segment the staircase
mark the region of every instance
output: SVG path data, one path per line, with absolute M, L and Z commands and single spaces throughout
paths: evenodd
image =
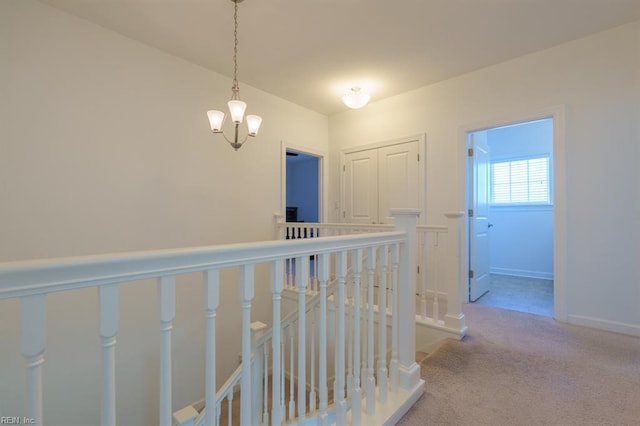
M 337 269 L 328 274 L 319 254 L 285 260 L 282 300 L 290 303 L 290 313 L 281 320 L 279 333 L 282 338 L 279 351 L 274 347 L 273 338 L 274 329 L 262 324 L 254 324 L 255 333 L 252 337 L 252 355 L 251 373 L 254 389 L 253 424 L 361 424 L 364 415 L 366 425 L 394 423 L 399 417 L 376 417 L 376 401 L 385 405 L 398 390 L 398 279 L 399 257 L 393 247 L 382 251 L 364 250 L 353 252 L 350 257 L 331 259 Z M 416 344 L 426 348 L 434 348 L 442 339 L 450 337 L 461 338 L 467 329 L 453 329 L 446 323 L 448 302 L 446 297 L 441 317 L 438 284 L 438 271 L 440 250 L 449 228 L 432 227 L 417 227 L 417 282 L 422 284 L 417 292 L 416 305 L 419 313 L 415 318 L 418 330 Z M 286 240 L 305 240 L 329 235 L 336 236 L 392 231 L 393 227 L 334 224 L 284 223 L 277 219 L 278 236 Z M 237 424 L 239 408 L 232 389 L 222 387 L 217 396 L 215 424 Z M 205 425 L 207 413 L 200 403 L 185 408 L 174 415 L 177 426 Z M 428 294 L 428 276 L 435 277 L 432 294 Z M 237 381 L 242 373 L 239 367 L 232 377 Z M 274 356 L 272 367 L 268 368 L 271 349 Z M 300 344 L 299 335 L 308 341 Z M 298 363 L 294 354 L 298 348 Z
M 453 327 L 456 336 L 463 332 L 464 318 L 456 306 L 456 290 L 448 286 L 426 288 L 435 293 L 416 299 L 420 241 L 416 210 L 396 210 L 394 228 L 321 237 L 329 227 L 310 238 L 292 238 L 266 242 L 5 264 L 0 265 L 0 299 L 13 298 L 20 300 L 25 383 L 24 416 L 46 425 L 43 398 L 47 319 L 45 314 L 47 294 L 96 287 L 99 298 L 99 334 L 102 348 L 101 425 L 116 425 L 116 339 L 119 329 L 119 288 L 137 280 L 156 279 L 160 337 L 157 423 L 162 426 L 195 424 L 218 425 L 222 419 L 228 424 L 254 425 L 307 424 L 394 424 L 425 391 L 416 360 L 416 324 L 422 322 L 441 332 Z M 173 411 L 172 330 L 175 317 L 176 276 L 197 273 L 202 277 L 205 326 L 204 401 Z M 216 331 L 223 317 L 218 318 L 220 285 L 237 285 L 241 303 L 241 365 L 221 387 L 216 380 L 217 356 L 223 348 L 217 347 Z M 271 304 L 271 327 L 251 320 L 253 306 Z M 442 262 L 447 266 L 437 282 L 448 283 L 451 277 L 459 278 L 458 258 Z M 270 288 L 271 300 L 253 300 L 256 286 Z M 223 404 L 229 409 L 239 398 L 239 417 L 230 409 L 226 419 L 221 418 Z M 238 281 L 228 282 L 228 269 L 240 270 Z M 431 315 L 415 314 L 426 299 Z M 458 235 L 447 226 L 447 236 Z M 287 303 L 295 303 L 287 314 Z M 446 309 L 438 308 L 445 299 Z M 446 299 L 439 289 L 446 288 Z

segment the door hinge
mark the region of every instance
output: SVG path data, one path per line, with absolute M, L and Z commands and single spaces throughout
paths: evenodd
M 420 267 L 418 264 L 417 269 L 417 273 L 420 274 Z
M 342 215 L 344 219 L 345 217 L 346 219 L 346 213 L 344 210 Z
M 474 278 L 474 272 L 473 270 L 469 270 L 469 277 L 470 279 Z
M 343 172 L 346 172 L 346 165 L 343 165 Z
M 417 156 L 417 160 L 419 163 L 420 159 L 420 156 L 418 152 Z
M 473 217 L 474 216 L 474 212 L 473 209 L 468 209 L 468 215 L 469 217 Z
M 474 152 L 473 148 L 468 148 L 468 155 L 469 157 L 473 157 L 474 153 Z

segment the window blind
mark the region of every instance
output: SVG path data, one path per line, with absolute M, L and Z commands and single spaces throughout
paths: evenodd
M 538 204 L 550 203 L 549 178 L 549 156 L 532 158 L 510 161 L 493 162 L 491 165 L 491 202 L 497 204 L 505 204 L 534 203 Z

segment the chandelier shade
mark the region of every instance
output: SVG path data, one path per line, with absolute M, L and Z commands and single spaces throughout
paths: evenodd
M 238 124 L 242 123 L 244 115 L 247 105 L 245 102 L 238 100 L 232 100 L 228 102 L 228 106 L 232 120 L 234 123 Z
M 254 115 L 247 115 L 246 120 L 247 118 L 247 127 L 249 136 L 253 136 L 257 135 L 258 132 L 261 125 L 262 119 L 260 116 Z
M 214 133 L 218 133 L 222 131 L 222 126 L 224 121 L 225 115 L 222 111 L 213 110 L 209 110 L 207 113 L 211 128 Z
M 354 109 L 358 109 L 364 107 L 368 103 L 370 99 L 369 95 L 362 91 L 360 87 L 352 87 L 349 93 L 343 95 L 342 100 L 345 105 L 350 108 Z
M 226 136 L 223 129 L 224 121 L 226 114 L 218 110 L 209 110 L 207 113 L 211 129 L 215 134 L 222 134 L 225 140 L 237 151 L 246 141 L 250 137 L 255 137 L 258 133 L 262 122 L 262 118 L 256 115 L 247 115 L 247 133 L 245 137 L 241 139 L 239 137 L 239 126 L 243 121 L 245 113 L 248 105 L 240 99 L 240 91 L 237 76 L 238 64 L 237 60 L 238 44 L 238 38 L 237 34 L 238 28 L 238 3 L 244 0 L 231 0 L 234 4 L 234 49 L 233 64 L 234 62 L 232 93 L 231 99 L 228 103 L 229 113 L 234 124 L 234 134 L 231 139 Z

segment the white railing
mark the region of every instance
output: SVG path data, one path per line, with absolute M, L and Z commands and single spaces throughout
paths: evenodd
M 265 423 L 280 424 L 286 420 L 303 424 L 312 416 L 325 425 L 334 412 L 338 424 L 380 424 L 398 419 L 424 391 L 415 357 L 415 282 L 412 278 L 416 269 L 416 211 L 397 210 L 395 231 L 286 241 L 279 241 L 29 262 L 0 264 L 0 299 L 19 298 L 21 303 L 22 353 L 25 360 L 26 391 L 24 416 L 43 426 L 43 382 L 47 294 L 85 288 L 96 288 L 99 295 L 99 333 L 102 344 L 102 425 L 116 425 L 115 351 L 119 317 L 118 298 L 120 287 L 137 280 L 156 279 L 158 283 L 160 348 L 159 395 L 159 425 L 172 425 L 172 331 L 175 314 L 175 282 L 178 275 L 197 272 L 202 274 L 204 307 L 203 316 L 206 320 L 205 407 L 204 425 L 218 424 L 218 404 L 216 374 L 216 320 L 222 271 L 228 268 L 240 268 L 239 290 L 242 307 L 242 366 L 239 374 L 240 390 L 240 424 L 244 426 Z M 271 292 L 272 323 L 271 348 L 263 344 L 263 354 L 252 359 L 251 334 L 251 312 L 256 282 L 254 271 L 259 264 L 268 264 L 271 272 L 269 283 L 259 281 L 258 285 L 269 285 Z M 282 322 L 280 304 L 285 282 L 285 263 L 292 260 L 298 268 L 295 275 L 299 309 L 296 321 L 288 326 Z M 331 276 L 336 278 L 335 303 L 334 396 L 331 408 L 328 397 L 328 302 L 327 286 Z M 311 267 L 310 256 L 315 256 L 319 298 L 318 321 L 311 328 L 318 331 L 318 339 L 307 339 L 306 297 Z M 292 398 L 286 414 L 282 401 L 282 379 L 287 349 L 289 357 L 289 379 L 297 381 L 297 396 Z M 377 333 L 374 326 L 373 285 L 377 270 L 382 295 L 387 285 L 392 287 L 392 304 L 388 310 L 383 296 L 379 302 Z M 314 402 L 307 405 L 307 371 L 318 380 L 318 407 Z M 267 407 L 256 395 L 256 384 L 273 394 L 271 407 Z M 260 359 L 273 378 L 268 389 L 269 375 L 256 375 L 252 365 Z M 314 342 L 310 350 L 317 355 L 317 368 L 306 364 L 309 342 Z M 391 311 L 391 339 L 386 334 L 387 310 Z M 350 264 L 353 270 L 353 285 L 347 288 L 347 271 Z M 285 345 L 285 332 L 289 332 L 289 349 Z
M 446 213 L 446 225 L 420 225 L 416 226 L 417 236 L 417 267 L 416 271 L 417 311 L 416 322 L 445 330 L 460 337 L 464 336 L 467 329 L 462 308 L 465 296 L 461 254 L 461 228 L 462 212 Z M 276 223 L 277 237 L 281 239 L 296 239 L 315 238 L 320 236 L 347 235 L 389 231 L 394 230 L 394 225 L 384 224 L 321 223 L 283 222 L 282 215 L 275 215 Z M 288 268 L 285 289 L 296 289 L 293 280 L 295 272 Z M 313 276 L 308 290 L 313 293 L 317 291 L 316 280 Z M 387 299 L 390 303 L 390 294 Z

